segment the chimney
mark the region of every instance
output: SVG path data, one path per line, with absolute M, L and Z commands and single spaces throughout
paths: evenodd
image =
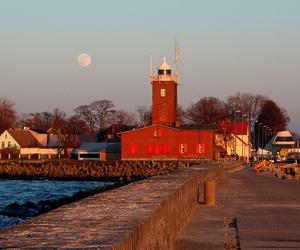
M 180 127 L 181 123 L 181 121 L 177 119 L 175 122 L 175 127 Z

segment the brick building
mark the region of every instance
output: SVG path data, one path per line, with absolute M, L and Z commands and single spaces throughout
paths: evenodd
M 194 126 L 181 126 L 176 114 L 177 108 L 177 94 L 178 78 L 176 74 L 172 74 L 172 70 L 165 57 L 163 63 L 159 66 L 157 75 L 151 75 L 152 93 L 152 125 L 137 129 L 128 131 L 121 133 L 122 160 L 127 160 L 179 160 L 210 159 L 214 159 L 215 155 L 215 131 L 213 128 Z

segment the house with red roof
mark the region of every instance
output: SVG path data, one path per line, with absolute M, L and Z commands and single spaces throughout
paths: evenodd
M 47 148 L 48 142 L 48 133 L 39 133 L 29 129 L 30 128 L 22 128 L 24 129 L 19 128 L 13 129 L 11 128 L 4 131 L 0 136 L 0 150 L 8 150 L 18 152 L 18 158 L 25 158 L 30 159 L 33 154 L 38 158 L 50 158 L 59 155 L 60 148 Z M 10 158 L 11 156 L 7 157 Z
M 249 132 L 249 126 L 247 121 L 234 121 L 228 120 L 226 121 L 221 121 L 218 126 L 216 133 L 216 145 L 224 148 L 228 155 L 232 155 L 237 157 L 238 159 L 248 161 L 251 150 L 251 146 L 249 138 L 250 137 Z

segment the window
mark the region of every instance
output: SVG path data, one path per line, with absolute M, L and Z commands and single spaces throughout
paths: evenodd
M 152 144 L 148 144 L 147 147 L 147 152 L 148 154 L 152 154 L 154 150 L 154 146 Z
M 11 146 L 11 142 L 9 140 L 8 142 L 8 148 L 12 147 Z
M 164 154 L 168 154 L 169 152 L 169 145 L 168 144 L 164 144 L 162 148 L 163 155 Z
M 159 129 L 155 129 L 154 132 L 154 137 L 161 137 L 162 135 L 162 130 L 158 128 Z
M 170 70 L 166 70 L 166 74 L 171 75 L 171 70 L 169 69 Z
M 205 153 L 205 144 L 202 144 L 202 153 Z
M 278 142 L 282 142 L 286 141 L 290 142 L 294 141 L 292 137 L 277 137 L 275 141 Z
M 201 154 L 202 152 L 202 145 L 200 144 L 196 145 L 198 146 L 197 151 L 197 153 Z
M 161 89 L 161 94 L 160 92 L 161 97 L 165 97 L 166 95 L 166 90 L 165 89 Z
M 5 148 L 5 143 L 6 142 L 2 141 L 1 146 L 3 148 Z
M 182 155 L 183 154 L 187 153 L 187 144 L 179 144 L 179 151 Z
M 82 153 L 84 154 L 79 154 L 78 158 L 87 159 L 100 159 L 100 154 L 98 153 Z
M 160 144 L 156 144 L 155 147 L 155 153 L 157 154 L 161 154 L 161 145 Z
M 198 154 L 202 154 L 205 153 L 205 144 L 196 144 L 196 151 Z
M 164 74 L 164 70 L 163 69 L 159 69 L 158 72 L 159 75 L 163 75 Z
M 7 138 L 7 134 L 5 134 L 5 138 Z
M 131 144 L 130 149 L 130 153 L 132 154 L 136 154 L 137 152 L 137 145 L 135 144 Z

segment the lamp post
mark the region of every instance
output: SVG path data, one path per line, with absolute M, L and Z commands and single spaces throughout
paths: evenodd
M 253 145 L 252 147 L 255 149 L 259 148 L 258 147 L 256 132 L 257 132 L 256 127 L 256 123 L 257 123 L 257 127 L 258 127 L 258 123 L 257 122 L 259 122 L 257 120 L 253 120 L 252 135 L 252 144 L 253 142 L 252 146 Z
M 262 152 L 263 154 L 263 150 L 265 142 L 265 137 L 264 133 L 266 132 L 265 129 L 267 126 L 265 125 L 263 126 L 262 127 Z
M 270 142 L 270 146 L 272 155 L 273 155 L 273 148 L 271 138 L 272 140 L 272 130 L 273 129 L 269 128 L 269 137 L 268 141 Z
M 250 156 L 252 156 L 251 151 L 252 153 L 253 145 L 253 141 L 255 141 L 251 139 L 253 139 L 253 132 L 251 135 L 251 132 L 255 130 L 251 129 L 253 128 L 253 118 L 252 120 L 251 116 L 249 112 L 247 117 L 248 125 L 247 123 L 248 135 L 248 154 L 247 163 L 251 162 L 250 161 Z
M 242 162 L 244 159 L 244 137 L 243 139 L 244 131 L 244 119 L 243 118 L 247 116 L 246 114 L 242 114 L 242 138 L 241 136 L 242 144 Z
M 263 144 L 264 132 L 264 126 L 262 123 L 261 134 L 261 150 L 263 148 Z
M 270 129 L 267 125 L 266 130 L 266 147 L 269 141 L 269 131 Z
M 262 126 L 262 123 L 258 123 L 258 136 L 257 137 L 258 143 L 257 147 L 258 145 L 257 150 L 258 150 L 260 146 L 260 130 L 259 132 L 260 128 L 259 130 L 260 126 L 261 124 Z
M 237 117 L 236 117 L 238 112 L 239 114 L 240 112 L 240 110 L 236 110 L 234 114 L 234 126 L 235 124 L 234 129 L 235 129 L 234 136 L 235 137 L 234 144 L 234 154 L 236 158 L 236 153 L 237 143 L 236 139 L 237 135 L 236 126 L 237 121 Z

